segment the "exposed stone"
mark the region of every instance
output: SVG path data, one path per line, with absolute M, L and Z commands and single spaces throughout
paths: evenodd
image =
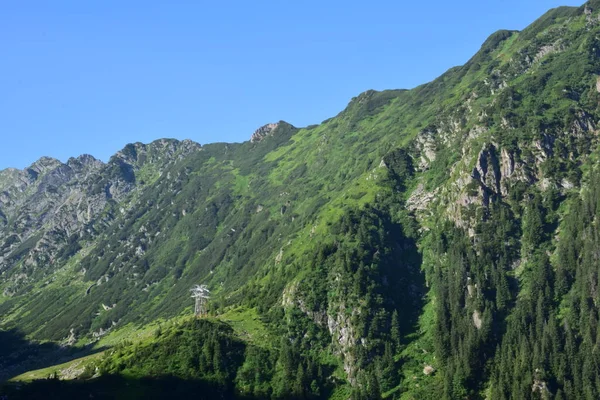
M 477 125 L 470 130 L 467 138 L 470 140 L 474 139 L 478 137 L 484 133 L 488 131 L 488 129 L 487 128 L 483 126 Z
M 420 170 L 424 170 L 428 169 L 430 164 L 435 160 L 436 156 L 436 146 L 433 132 L 430 130 L 423 130 L 417 137 L 416 142 L 416 146 L 417 150 L 420 154 L 420 158 L 418 163 L 418 167 Z
M 436 192 L 427 192 L 424 187 L 423 183 L 419 183 L 416 189 L 410 195 L 406 202 L 406 207 L 411 211 L 421 211 L 426 210 L 429 204 L 435 197 Z
M 474 179 L 478 180 L 487 190 L 490 190 L 496 193 L 500 193 L 500 173 L 499 162 L 497 158 L 495 145 L 486 146 L 479 154 L 478 160 L 472 175 Z
M 554 185 L 551 179 L 547 178 L 543 178 L 539 183 L 540 188 L 544 191 L 554 187 Z
M 462 194 L 458 199 L 458 203 L 465 207 L 471 204 L 480 204 L 486 207 L 489 205 L 489 200 L 491 196 L 497 195 L 501 195 L 501 172 L 500 163 L 496 154 L 496 147 L 493 145 L 487 145 L 479 152 L 476 164 L 471 173 L 472 182 L 477 188 L 474 193 L 468 192 Z
M 596 125 L 590 115 L 584 112 L 579 112 L 576 119 L 573 122 L 570 129 L 570 133 L 574 136 L 578 138 L 584 138 L 588 133 L 596 130 Z
M 84 154 L 76 158 L 70 158 L 66 163 L 44 156 L 24 170 L 10 169 L 0 171 L 0 243 L 14 243 L 0 248 L 0 271 L 9 271 L 20 261 L 10 255 L 21 243 L 34 240 L 29 252 L 21 257 L 24 266 L 51 268 L 57 255 L 68 243 L 68 239 L 74 235 L 80 236 L 94 232 L 86 225 L 95 222 L 106 226 L 111 223 L 113 217 L 102 215 L 110 201 L 120 201 L 145 184 L 137 181 L 136 172 L 148 161 L 165 168 L 187 154 L 201 150 L 200 145 L 189 140 L 179 141 L 171 139 L 161 139 L 146 145 L 139 143 L 127 145 L 106 163 Z M 129 211 L 129 207 L 121 207 L 123 215 Z M 14 292 L 9 288 L 4 288 L 5 293 Z M 18 280 L 12 279 L 14 285 L 19 285 Z M 19 232 L 19 236 L 13 236 L 13 232 Z M 5 223 L 12 220 L 10 227 Z
M 327 326 L 329 331 L 336 346 L 340 350 L 344 363 L 344 369 L 351 383 L 355 383 L 355 373 L 356 367 L 352 353 L 350 350 L 360 342 L 351 321 L 353 316 L 359 313 L 358 309 L 354 308 L 351 315 L 347 315 L 344 311 L 346 305 L 342 304 L 334 309 L 328 310 L 327 317 Z
M 471 284 L 468 284 L 467 286 L 467 290 L 468 296 L 469 298 L 473 297 L 473 296 L 475 292 L 475 286 Z
M 474 325 L 477 329 L 481 329 L 483 321 L 482 320 L 480 312 L 477 310 L 476 309 L 473 313 L 472 317 Z
M 66 338 L 64 342 L 66 346 L 73 346 L 76 342 L 76 337 L 75 330 L 72 328 L 71 327 L 69 336 Z
M 426 365 L 423 370 L 423 374 L 427 375 L 431 375 L 436 370 L 430 365 Z
M 256 130 L 252 135 L 250 141 L 253 143 L 262 141 L 264 138 L 272 134 L 275 129 L 279 126 L 279 123 L 271 123 L 264 125 Z
M 542 162 L 553 155 L 553 147 L 555 139 L 554 137 L 546 134 L 544 134 L 541 139 L 533 141 L 533 143 L 535 150 L 535 156 L 538 163 Z
M 545 56 L 562 50 L 562 47 L 559 40 L 556 42 L 550 45 L 541 46 L 534 58 L 533 62 L 535 63 L 541 60 Z
M 513 154 L 506 149 L 504 147 L 501 151 L 501 158 L 500 173 L 503 178 L 510 178 L 513 174 L 515 170 L 515 163 Z
M 563 178 L 561 182 L 561 185 L 563 188 L 568 190 L 573 188 L 574 186 L 574 184 L 570 182 L 570 181 L 565 178 Z
M 537 391 L 543 400 L 544 399 L 549 398 L 550 392 L 547 382 L 539 378 L 540 373 L 540 369 L 536 368 L 534 372 L 535 372 L 535 377 L 533 381 L 532 388 L 532 393 L 536 393 Z

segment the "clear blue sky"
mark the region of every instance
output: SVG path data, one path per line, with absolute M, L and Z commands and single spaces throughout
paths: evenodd
M 340 112 L 352 97 L 367 89 L 410 88 L 433 79 L 450 67 L 466 63 L 490 34 L 499 29 L 522 29 L 549 9 L 561 5 L 581 5 L 584 0 L 553 0 L 377 1 L 334 0 L 124 1 L 110 0 L 0 1 L 0 167 L 25 167 L 44 154 L 64 160 L 86 152 L 104 160 L 131 141 L 148 142 L 161 137 L 188 138 L 203 143 L 247 140 L 258 126 L 283 119 L 299 127 L 317 123 Z

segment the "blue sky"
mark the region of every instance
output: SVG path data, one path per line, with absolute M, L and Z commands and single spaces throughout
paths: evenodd
M 581 5 L 584 0 L 406 1 L 270 0 L 240 1 L 115 1 L 0 1 L 0 168 L 12 167 L 23 168 L 45 154 L 63 160 L 86 152 L 106 161 L 114 153 L 132 141 L 148 142 L 161 137 L 188 138 L 203 143 L 247 140 L 256 127 L 283 119 L 299 127 L 319 122 L 340 112 L 352 97 L 368 89 L 410 88 L 435 78 L 449 68 L 467 61 L 490 34 L 499 29 L 522 29 L 549 9 L 561 5 Z

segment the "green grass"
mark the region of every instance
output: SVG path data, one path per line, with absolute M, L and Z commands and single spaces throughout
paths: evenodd
M 9 382 L 30 382 L 36 380 L 46 379 L 52 376 L 56 376 L 60 379 L 75 379 L 77 375 L 69 376 L 66 375 L 70 373 L 77 373 L 78 370 L 82 372 L 87 364 L 94 364 L 104 356 L 104 352 L 99 352 L 90 355 L 72 360 L 67 362 L 36 370 L 29 371 L 20 375 L 14 377 L 9 380 Z
M 233 327 L 235 332 L 239 338 L 260 347 L 272 348 L 274 343 L 276 343 L 275 339 L 261 320 L 260 316 L 255 309 L 250 309 L 239 307 L 228 311 L 218 316 L 217 318 Z

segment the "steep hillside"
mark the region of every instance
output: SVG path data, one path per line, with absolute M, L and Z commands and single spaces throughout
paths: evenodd
M 182 323 L 144 343 L 125 343 L 105 356 L 92 372 L 138 377 L 167 375 L 215 386 L 231 395 L 280 398 L 293 397 L 455 399 L 599 398 L 600 383 L 597 228 L 599 175 L 597 126 L 600 116 L 600 1 L 591 1 L 579 8 L 562 7 L 550 11 L 523 31 L 496 31 L 464 66 L 453 68 L 434 81 L 411 90 L 367 91 L 352 99 L 344 111 L 321 124 L 300 129 L 282 121 L 259 128 L 246 143 L 203 145 L 168 140 L 127 146 L 106 164 L 87 156 L 64 163 L 45 158 L 23 171 L 0 171 L 1 297 L 2 327 L 19 329 L 30 338 L 82 345 L 155 321 L 192 315 L 191 286 L 202 283 L 212 289 L 209 320 Z

